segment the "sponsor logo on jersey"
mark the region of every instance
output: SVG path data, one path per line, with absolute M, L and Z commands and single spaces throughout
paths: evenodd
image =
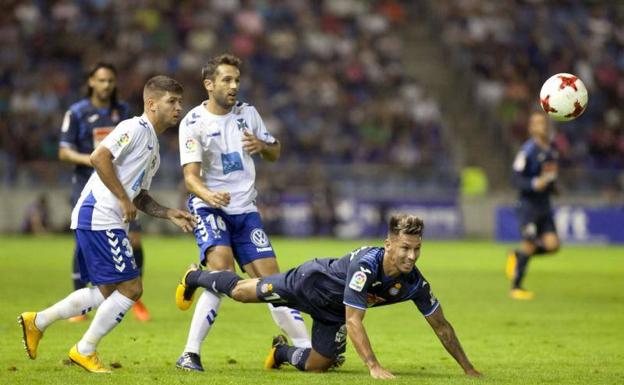
M 265 247 L 269 246 L 269 242 L 268 237 L 265 232 L 261 229 L 257 228 L 251 231 L 250 238 L 252 242 L 252 243 L 258 247 Z
M 348 286 L 352 289 L 356 291 L 361 292 L 364 287 L 365 283 L 366 283 L 367 277 L 365 273 L 361 271 L 356 271 L 353 275 Z
M 236 171 L 243 171 L 243 166 L 241 157 L 238 152 L 234 152 L 228 153 L 221 154 L 222 165 L 223 169 L 223 175 Z

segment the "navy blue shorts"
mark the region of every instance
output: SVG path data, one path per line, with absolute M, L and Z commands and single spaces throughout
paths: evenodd
M 292 269 L 285 273 L 279 273 L 260 279 L 256 288 L 256 294 L 258 298 L 275 306 L 287 306 L 293 309 L 310 314 L 313 320 L 311 343 L 314 350 L 325 357 L 332 359 L 345 352 L 347 334 L 344 319 L 344 305 L 340 304 L 336 306 L 341 312 L 341 316 L 337 315 L 335 309 L 329 309 L 330 305 L 326 300 L 320 299 L 320 295 L 312 288 L 314 277 L 302 279 L 300 268 L 304 266 L 303 272 L 307 272 L 304 264 L 298 268 Z
M 80 268 L 81 280 L 84 282 L 90 282 L 94 285 L 99 285 L 117 283 L 131 280 L 139 276 L 140 273 L 133 255 L 132 247 L 125 231 L 120 229 L 96 231 L 76 229 L 75 236 L 77 243 L 77 255 Z
M 534 241 L 545 233 L 552 232 L 556 233 L 556 228 L 551 207 L 537 207 L 526 203 L 520 202 L 516 210 L 522 239 L 530 241 Z
M 334 359 L 339 355 L 344 353 L 346 349 L 347 335 L 346 325 L 338 323 L 327 323 L 313 318 L 311 343 L 314 350 L 327 358 Z
M 235 215 L 228 215 L 223 210 L 211 208 L 195 208 L 189 199 L 189 211 L 194 214 L 198 222 L 194 232 L 199 251 L 200 262 L 205 265 L 206 250 L 214 246 L 221 245 L 231 247 L 235 258 L 240 268 L 258 259 L 275 257 L 275 253 L 266 233 L 265 233 L 259 213 L 255 212 Z

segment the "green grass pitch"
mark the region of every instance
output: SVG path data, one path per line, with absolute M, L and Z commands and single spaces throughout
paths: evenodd
M 536 292 L 536 299 L 528 302 L 516 302 L 507 297 L 508 283 L 503 275 L 504 255 L 508 246 L 481 242 L 441 242 L 425 241 L 419 266 L 432 285 L 472 362 L 486 376 L 481 379 L 468 379 L 444 349 L 413 305 L 408 303 L 369 310 L 365 322 L 374 349 L 382 365 L 398 376 L 393 384 L 624 384 L 624 247 L 586 247 L 565 245 L 557 256 L 537 259 L 531 264 L 526 285 Z M 180 275 L 188 264 L 195 261 L 197 252 L 191 236 L 173 238 L 145 237 L 146 267 L 144 301 L 151 310 L 154 320 L 142 325 L 130 315 L 101 342 L 99 350 L 103 362 L 122 364 L 112 375 L 91 375 L 78 368 L 64 365 L 67 352 L 89 325 L 59 322 L 49 327 L 41 343 L 37 360 L 28 360 L 21 346 L 21 332 L 15 319 L 21 311 L 42 309 L 70 293 L 70 256 L 73 245 L 70 236 L 0 237 L 0 244 L 0 309 L 2 342 L 0 346 L 0 384 L 268 384 L 283 383 L 312 384 L 360 384 L 373 382 L 356 353 L 349 346 L 345 367 L 325 375 L 301 373 L 290 367 L 277 371 L 263 371 L 262 363 L 273 335 L 278 332 L 265 305 L 245 305 L 224 299 L 217 322 L 204 345 L 202 355 L 206 373 L 188 373 L 175 370 L 174 364 L 184 345 L 192 310 L 183 313 L 174 306 L 174 289 Z M 273 239 L 281 266 L 284 270 L 315 256 L 340 256 L 363 243 L 355 241 Z

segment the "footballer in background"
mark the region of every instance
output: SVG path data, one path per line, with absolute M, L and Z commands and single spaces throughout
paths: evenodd
M 552 142 L 552 128 L 546 114 L 540 111 L 534 111 L 529 118 L 528 129 L 530 137 L 523 145 L 516 157 L 513 164 L 513 185 L 519 192 L 518 200 L 516 209 L 522 238 L 519 248 L 508 254 L 506 269 L 507 276 L 512 282 L 510 296 L 515 299 L 522 300 L 531 300 L 534 296 L 533 292 L 524 289 L 522 283 L 527 271 L 529 260 L 534 256 L 554 253 L 558 251 L 560 246 L 560 241 L 556 231 L 550 196 L 556 192 L 556 184 L 558 173 L 558 154 Z
M 111 63 L 99 62 L 88 72 L 87 89 L 87 96 L 71 106 L 65 114 L 61 130 L 58 157 L 62 161 L 76 165 L 72 177 L 72 183 L 71 206 L 75 206 L 82 191 L 93 171 L 93 166 L 90 160 L 90 155 L 119 122 L 130 117 L 130 111 L 127 104 L 118 100 L 116 83 L 117 77 L 117 70 Z M 135 220 L 130 223 L 129 236 L 133 254 L 139 269 L 143 273 L 143 264 L 144 258 L 140 235 L 140 224 Z M 77 254 L 78 248 L 74 247 L 72 277 L 75 291 L 85 287 L 88 282 L 84 282 L 80 279 L 83 266 L 79 265 Z M 138 300 L 133 307 L 133 312 L 136 318 L 141 321 L 149 321 L 150 315 L 142 301 Z M 69 319 L 72 323 L 87 320 L 87 315 L 83 314 Z

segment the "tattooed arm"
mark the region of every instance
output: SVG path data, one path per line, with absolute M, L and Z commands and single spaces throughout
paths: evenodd
M 141 190 L 133 202 L 136 207 L 149 215 L 160 218 L 168 219 L 181 228 L 184 232 L 188 232 L 192 231 L 196 223 L 195 219 L 188 211 L 165 207 L 158 203 L 150 196 L 146 190 Z

